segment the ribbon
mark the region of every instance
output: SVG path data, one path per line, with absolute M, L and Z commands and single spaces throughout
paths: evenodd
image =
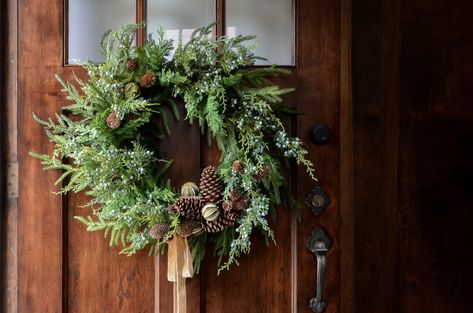
M 186 237 L 174 236 L 168 243 L 168 271 L 167 276 L 169 281 L 173 283 L 173 313 L 186 313 L 186 278 L 192 278 L 194 273 L 191 254 Z

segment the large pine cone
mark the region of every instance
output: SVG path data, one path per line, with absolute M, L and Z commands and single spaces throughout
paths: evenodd
M 239 216 L 238 212 L 228 212 L 226 211 L 218 217 L 215 221 L 209 221 L 203 220 L 202 223 L 202 228 L 205 232 L 210 233 L 217 233 L 222 231 L 228 227 L 232 226 L 239 220 Z
M 187 219 L 194 220 L 201 220 L 201 210 L 204 204 L 203 200 L 198 196 L 183 196 L 178 198 L 175 203 L 171 206 L 171 210 L 179 213 L 183 217 Z
M 207 166 L 202 172 L 200 182 L 200 189 L 202 196 L 206 203 L 208 202 L 212 203 L 217 204 L 222 200 L 223 186 L 222 182 L 219 179 L 216 173 L 216 169 L 212 166 Z

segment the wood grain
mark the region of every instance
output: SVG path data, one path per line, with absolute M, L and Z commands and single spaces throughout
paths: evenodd
M 473 312 L 473 304 L 470 283 L 473 279 L 473 243 L 471 239 L 471 221 L 473 217 L 470 178 L 473 173 L 473 149 L 473 113 L 472 106 L 473 92 L 471 76 L 473 72 L 473 29 L 471 25 L 473 14 L 473 4 L 469 1 L 457 1 L 453 4 L 447 1 L 423 1 L 414 3 L 403 1 L 401 20 L 401 95 L 400 108 L 401 116 L 399 153 L 399 186 L 400 248 L 399 254 L 400 300 L 402 312 L 410 313 L 421 307 L 427 312 Z
M 24 0 L 19 2 L 19 35 L 18 98 L 18 122 L 20 126 L 18 133 L 19 137 L 18 154 L 20 175 L 19 180 L 20 197 L 18 203 L 18 289 L 18 312 L 35 312 L 54 313 L 63 311 L 62 290 L 62 254 L 62 198 L 51 193 L 51 188 L 58 176 L 58 172 L 43 172 L 40 162 L 28 156 L 29 151 L 44 153 L 50 152 L 53 146 L 42 133 L 42 127 L 32 119 L 32 112 L 44 117 L 53 115 L 59 108 L 57 98 L 59 87 L 53 78 L 55 73 L 59 72 L 63 59 L 61 53 L 52 53 L 59 50 L 62 44 L 63 21 L 62 2 L 58 0 L 48 1 L 47 5 L 42 2 Z
M 298 116 L 297 125 L 298 136 L 306 142 L 310 157 L 316 166 L 318 181 L 329 197 L 331 202 L 323 214 L 317 217 L 305 207 L 302 211 L 302 223 L 298 225 L 297 233 L 298 273 L 297 279 L 298 297 L 298 302 L 297 312 L 310 312 L 309 301 L 314 295 L 316 284 L 316 263 L 315 256 L 308 251 L 306 246 L 309 235 L 316 226 L 324 227 L 334 243 L 327 255 L 327 270 L 325 276 L 325 288 L 324 297 L 328 303 L 325 312 L 340 312 L 340 243 L 339 238 L 340 216 L 340 109 L 340 8 L 340 1 L 299 1 L 298 6 L 297 70 L 298 110 L 304 114 Z M 310 128 L 317 122 L 322 122 L 328 125 L 333 131 L 331 142 L 323 146 L 317 146 L 310 143 L 308 136 Z M 297 173 L 297 198 L 300 203 L 304 203 L 305 198 L 309 191 L 316 185 L 300 166 Z
M 354 151 L 355 170 L 354 183 L 355 223 L 355 281 L 360 282 L 355 287 L 357 312 L 399 312 L 398 279 L 398 209 L 397 205 L 399 117 L 400 85 L 399 71 L 400 43 L 399 25 L 400 1 L 368 1 L 362 5 L 358 3 L 353 6 L 353 67 Z
M 374 1 L 354 2 L 353 15 L 353 63 L 355 174 L 355 188 L 356 310 L 360 312 L 467 312 L 473 311 L 473 301 L 469 284 L 472 278 L 473 247 L 470 238 L 470 222 L 473 216 L 469 179 L 473 172 L 471 147 L 473 130 L 473 113 L 471 109 L 473 90 L 470 77 L 473 70 L 473 31 L 471 24 L 473 5 L 470 1 L 451 2 L 440 0 L 428 1 Z

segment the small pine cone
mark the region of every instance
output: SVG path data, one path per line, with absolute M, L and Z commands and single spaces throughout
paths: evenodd
M 138 67 L 138 60 L 136 59 L 128 59 L 126 64 L 128 71 L 135 72 Z
M 255 179 L 260 180 L 264 179 L 268 177 L 270 173 L 271 167 L 269 164 L 265 163 L 259 171 L 258 173 L 254 175 Z
M 150 237 L 154 239 L 160 240 L 161 239 L 167 234 L 169 230 L 169 226 L 167 224 L 161 223 L 163 224 L 157 224 L 153 226 L 152 227 L 149 232 Z
M 156 75 L 151 73 L 146 73 L 140 77 L 139 85 L 143 88 L 147 88 L 146 89 L 154 87 L 157 83 L 157 79 L 158 80 Z
M 223 210 L 230 212 L 231 211 L 234 209 L 234 202 L 227 200 L 223 202 L 222 205 Z
M 116 129 L 120 127 L 122 122 L 121 120 L 116 112 L 111 112 L 108 116 L 106 120 L 108 126 L 112 129 Z
M 226 212 L 220 216 L 217 220 L 213 221 L 203 221 L 202 224 L 202 228 L 205 232 L 210 233 L 217 233 L 222 231 L 228 227 L 233 226 L 239 219 L 239 214 L 236 212 Z
M 182 237 L 188 237 L 195 233 L 195 232 L 201 228 L 201 223 L 197 221 L 193 220 L 187 220 L 183 222 L 182 222 L 179 229 L 179 235 Z
M 175 203 L 171 206 L 171 210 L 177 212 L 182 216 L 187 219 L 196 220 L 201 220 L 201 210 L 204 205 L 204 203 L 201 198 L 202 197 L 196 196 L 183 196 L 178 198 Z
M 244 210 L 249 207 L 249 202 L 248 198 L 244 197 L 242 197 L 237 201 L 236 202 L 234 206 L 235 207 L 235 211 L 240 211 Z
M 235 190 L 231 190 L 233 191 L 230 191 L 230 199 L 233 203 L 234 202 L 238 201 L 241 197 L 242 196 L 241 193 Z
M 207 166 L 202 172 L 200 182 L 200 190 L 205 201 L 213 203 L 218 204 L 222 199 L 223 186 L 216 173 L 216 169 L 212 166 Z
M 232 165 L 232 169 L 237 172 L 241 172 L 243 170 L 244 166 L 242 162 L 238 160 L 235 160 Z

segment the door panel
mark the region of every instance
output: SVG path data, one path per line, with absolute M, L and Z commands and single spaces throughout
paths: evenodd
M 72 216 L 86 214 L 80 206 L 87 202 L 85 194 L 72 194 L 62 198 L 50 192 L 59 172 L 42 172 L 38 161 L 27 156 L 29 150 L 47 154 L 52 148 L 41 128 L 32 118 L 32 111 L 43 117 L 51 116 L 66 103 L 53 76 L 57 73 L 70 80 L 75 75 L 85 79 L 85 72 L 78 66 L 64 66 L 65 3 L 61 0 L 43 1 L 19 0 L 20 54 L 19 74 L 20 172 L 20 191 L 19 304 L 20 312 L 148 312 L 172 312 L 172 286 L 166 279 L 166 257 L 151 258 L 144 252 L 128 258 L 118 254 L 119 248 L 110 248 L 102 233 L 86 233 L 84 226 L 74 220 Z M 280 208 L 277 219 L 273 226 L 277 239 L 277 247 L 271 244 L 267 247 L 259 232 L 254 233 L 251 253 L 240 258 L 240 264 L 217 276 L 216 261 L 209 249 L 200 275 L 188 281 L 188 312 L 311 312 L 308 301 L 315 296 L 316 278 L 316 258 L 305 246 L 310 235 L 315 226 L 324 226 L 334 243 L 327 255 L 324 298 L 327 302 L 326 312 L 348 312 L 339 299 L 343 278 L 340 274 L 341 261 L 340 238 L 341 219 L 339 202 L 350 190 L 341 190 L 340 181 L 344 174 L 340 170 L 340 160 L 343 155 L 340 149 L 341 138 L 348 134 L 340 132 L 342 119 L 341 84 L 342 76 L 346 74 L 341 67 L 341 32 L 341 1 L 323 1 L 301 0 L 295 2 L 296 40 L 295 66 L 291 67 L 292 74 L 278 80 L 281 85 L 297 87 L 297 91 L 286 98 L 288 104 L 296 106 L 302 114 L 288 121 L 291 130 L 307 143 L 310 157 L 316 166 L 319 183 L 330 198 L 330 204 L 323 214 L 316 217 L 304 204 L 306 196 L 316 184 L 301 170 L 292 165 L 288 173 L 289 184 L 301 206 L 301 223 L 290 209 Z M 176 184 L 198 179 L 201 168 L 218 162 L 218 151 L 208 146 L 196 127 L 173 123 L 172 136 L 186 141 L 185 145 L 174 145 L 169 141 L 162 143 L 163 150 L 176 159 L 169 175 Z M 324 122 L 333 130 L 332 139 L 327 145 L 319 146 L 309 143 L 309 129 L 317 122 Z M 216 5 L 216 17 L 222 21 L 224 2 L 218 1 Z M 220 35 L 225 27 L 221 24 L 215 28 Z M 146 3 L 137 0 L 137 9 Z M 185 159 L 179 156 L 193 156 Z

